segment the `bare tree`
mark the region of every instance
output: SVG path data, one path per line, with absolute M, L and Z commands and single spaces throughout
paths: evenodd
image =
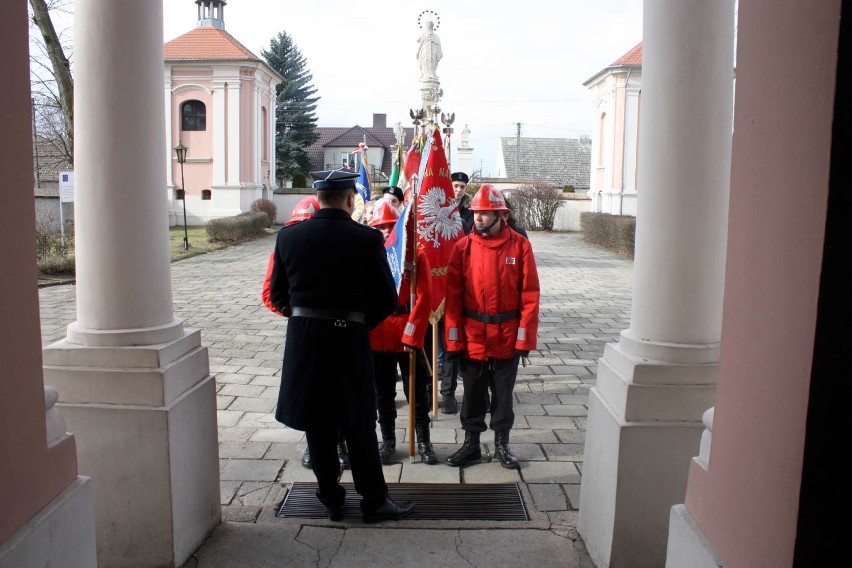
M 32 22 L 40 34 L 32 34 L 34 47 L 38 50 L 31 53 L 31 79 L 33 88 L 34 116 L 36 135 L 36 149 L 45 144 L 54 148 L 50 153 L 64 156 L 68 163 L 73 163 L 73 81 L 69 59 L 66 55 L 67 47 L 62 43 L 54 25 L 51 13 L 67 12 L 68 0 L 29 0 L 32 13 Z

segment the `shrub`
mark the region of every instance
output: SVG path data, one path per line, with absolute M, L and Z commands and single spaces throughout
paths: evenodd
M 555 220 L 556 212 L 562 204 L 561 193 L 557 188 L 551 185 L 542 183 L 536 183 L 521 186 L 511 191 L 514 208 L 512 214 L 516 219 L 519 226 L 534 230 L 552 230 Z
M 563 186 L 563 192 L 566 193 L 573 193 L 575 192 L 575 188 L 573 185 L 567 184 Z
M 238 242 L 246 239 L 264 234 L 268 221 L 267 213 L 255 212 L 250 213 L 242 213 L 236 216 L 211 220 L 206 225 L 206 230 L 211 242 Z
M 37 262 L 38 273 L 46 275 L 67 274 L 73 274 L 75 271 L 75 258 L 72 256 L 59 257 L 61 256 L 52 256 Z
M 635 238 L 635 217 L 612 215 L 603 213 L 583 212 L 580 218 L 584 241 L 607 249 L 619 254 L 633 258 Z
M 292 176 L 292 188 L 303 188 L 308 187 L 307 180 L 305 175 L 301 173 L 297 173 Z
M 271 227 L 275 220 L 277 213 L 277 207 L 274 202 L 268 199 L 261 198 L 254 201 L 251 206 L 251 212 L 258 212 L 263 213 L 267 216 L 268 220 L 266 227 Z
M 38 211 L 36 218 L 36 249 L 37 261 L 42 261 L 53 257 L 66 258 L 73 248 L 74 235 L 73 234 L 73 221 L 66 220 L 67 229 L 64 242 L 61 234 L 56 232 L 52 228 L 56 218 L 52 211 Z

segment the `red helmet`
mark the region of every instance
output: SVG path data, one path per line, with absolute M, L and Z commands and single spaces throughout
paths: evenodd
M 284 225 L 288 226 L 298 222 L 306 220 L 312 217 L 319 209 L 319 203 L 315 195 L 311 195 L 300 200 L 295 207 L 289 220 Z
M 395 224 L 399 218 L 399 212 L 386 199 L 379 199 L 376 203 L 373 212 L 372 218 L 369 222 L 369 226 L 373 227 L 377 227 L 390 224 Z
M 502 193 L 492 184 L 484 183 L 473 198 L 469 209 L 473 211 L 509 211 Z

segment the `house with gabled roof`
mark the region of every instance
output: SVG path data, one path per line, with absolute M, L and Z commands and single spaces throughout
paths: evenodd
M 642 58 L 643 46 L 641 42 L 614 62 L 591 77 L 583 84 L 595 93 L 594 138 L 591 156 L 591 184 L 592 210 L 611 214 L 636 216 L 638 144 L 642 74 Z
M 224 0 L 198 0 L 198 27 L 164 44 L 164 77 L 166 112 L 167 168 L 170 225 L 183 224 L 183 208 L 185 203 L 188 224 L 202 223 L 214 218 L 234 215 L 249 210 L 253 201 L 271 194 L 274 185 L 276 87 L 284 78 L 224 29 Z M 189 148 L 182 172 L 173 149 L 180 144 Z
M 387 114 L 373 114 L 373 124 L 369 128 L 357 125 L 350 127 L 318 127 L 314 130 L 319 134 L 319 139 L 305 150 L 309 159 L 311 171 L 339 168 L 346 164 L 356 170 L 360 165 L 361 154 L 352 152 L 362 143 L 366 143 L 368 172 L 373 180 L 379 182 L 387 180 L 393 168 L 393 148 L 397 145 L 393 127 L 387 127 Z M 413 141 L 414 128 L 404 128 L 405 136 L 402 144 L 409 145 Z
M 575 191 L 582 192 L 589 190 L 589 160 L 592 142 L 587 135 L 579 138 L 562 138 L 502 137 L 498 141 L 497 164 L 497 177 L 511 179 L 545 183 L 561 188 L 567 185 L 573 186 Z

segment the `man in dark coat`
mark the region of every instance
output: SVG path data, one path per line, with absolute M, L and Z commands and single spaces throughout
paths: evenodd
M 469 197 L 466 193 L 469 180 L 469 176 L 463 172 L 455 172 L 451 174 L 451 178 L 454 191 L 454 198 L 457 203 L 460 216 L 462 220 L 463 228 L 465 234 L 469 233 L 474 223 L 473 216 L 473 212 L 468 208 L 469 202 Z
M 305 431 L 312 458 L 312 467 L 319 486 L 317 496 L 327 508 L 331 520 L 342 521 L 345 491 L 339 483 L 340 469 L 337 452 L 338 428 L 342 431 L 349 447 L 350 464 L 356 491 L 362 496 L 361 509 L 365 523 L 402 518 L 413 510 L 414 502 L 396 502 L 389 498 L 381 467 L 375 430 L 376 408 L 373 361 L 368 331 L 392 313 L 399 302 L 387 261 L 381 233 L 351 220 L 355 204 L 357 172 L 335 171 L 311 172 L 321 208 L 313 218 L 281 229 L 277 237 L 269 297 L 277 309 L 289 317 L 276 419 L 292 428 Z

